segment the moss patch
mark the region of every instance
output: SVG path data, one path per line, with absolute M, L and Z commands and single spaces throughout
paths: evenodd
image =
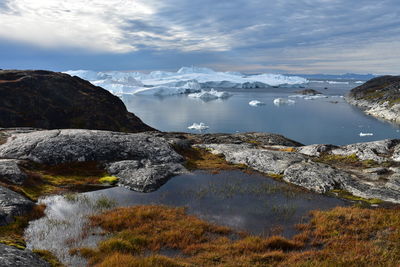
M 371 198 L 373 199 L 368 199 L 360 197 L 355 196 L 348 192 L 344 190 L 339 189 L 335 189 L 330 191 L 332 193 L 336 196 L 341 197 L 339 198 L 347 199 L 353 201 L 359 201 L 367 203 L 372 205 L 375 204 L 379 204 L 383 203 L 383 201 L 379 199 Z
M 99 182 L 105 184 L 114 185 L 118 183 L 119 179 L 118 177 L 112 176 L 106 176 L 101 178 L 100 177 Z
M 36 253 L 38 255 L 44 260 L 50 264 L 50 266 L 55 267 L 61 267 L 65 266 L 49 251 L 45 250 L 33 250 L 32 252 Z
M 24 195 L 35 202 L 42 195 L 61 193 L 72 191 L 85 191 L 94 187 L 101 187 L 104 180 L 112 182 L 115 180 L 96 162 L 78 162 L 51 166 L 33 163 L 26 164 L 23 168 L 28 175 L 27 179 L 21 186 L 4 184 L 3 185 L 11 189 Z
M 124 263 L 124 266 L 396 266 L 400 260 L 400 216 L 399 210 L 380 209 L 369 209 L 353 207 L 340 207 L 327 211 L 312 211 L 310 223 L 296 226 L 300 232 L 290 240 L 280 236 L 259 237 L 236 232 L 230 229 L 205 222 L 193 216 L 187 215 L 183 208 L 173 208 L 162 206 L 138 206 L 115 209 L 90 218 L 92 226 L 101 226 L 108 236 L 96 249 L 82 248 L 72 252 L 79 253 L 88 259 L 90 265 L 101 266 L 121 266 L 117 263 Z M 159 256 L 163 249 L 173 249 L 181 253 L 175 257 Z

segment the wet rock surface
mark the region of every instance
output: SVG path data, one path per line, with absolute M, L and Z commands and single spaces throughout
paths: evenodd
M 22 250 L 9 246 L 0 243 L 0 266 L 4 266 L 4 267 L 8 266 L 25 267 L 50 267 L 51 265 L 42 259 L 37 255 L 28 249 Z
M 22 215 L 30 211 L 34 204 L 33 202 L 29 200 L 15 192 L 8 189 L 0 185 L 0 225 L 6 225 L 12 222 L 15 216 Z

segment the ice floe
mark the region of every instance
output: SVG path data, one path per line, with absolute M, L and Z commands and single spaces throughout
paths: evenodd
M 120 71 L 98 72 L 87 70 L 66 71 L 65 73 L 83 78 L 114 93 L 119 94 L 127 93 L 136 94 L 142 94 L 146 90 L 148 94 L 165 95 L 191 93 L 196 89 L 184 87 L 184 85 L 190 82 L 196 83 L 198 86 L 197 90 L 208 88 L 262 88 L 270 86 L 289 87 L 296 87 L 309 81 L 304 78 L 296 76 L 288 76 L 277 74 L 266 74 L 248 75 L 235 72 L 218 72 L 208 68 L 194 67 L 182 67 L 177 72 L 155 71 L 148 73 L 125 71 Z M 171 89 L 174 87 L 178 89 Z
M 253 100 L 249 102 L 249 105 L 252 106 L 256 107 L 259 106 L 265 105 L 265 103 L 258 100 Z
M 188 97 L 193 98 L 199 98 L 203 100 L 225 99 L 233 95 L 229 93 L 224 91 L 219 91 L 212 89 L 210 91 L 202 90 L 198 93 L 192 93 L 188 95 Z
M 273 100 L 274 105 L 278 106 L 283 105 L 290 105 L 295 104 L 295 101 L 290 99 L 281 98 L 277 98 Z
M 375 134 L 371 133 L 366 133 L 360 132 L 359 135 L 361 137 L 372 136 Z
M 201 131 L 209 129 L 209 125 L 208 127 L 205 123 L 201 122 L 199 123 L 193 123 L 191 126 L 187 127 L 188 129 L 192 130 L 196 130 Z

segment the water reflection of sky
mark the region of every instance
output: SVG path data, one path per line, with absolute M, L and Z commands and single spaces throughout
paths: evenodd
M 311 193 L 273 180 L 260 175 L 251 175 L 238 171 L 225 171 L 215 175 L 202 171 L 197 171 L 192 174 L 178 176 L 173 178 L 158 190 L 151 193 L 140 193 L 119 187 L 88 193 L 91 196 L 104 195 L 114 199 L 121 205 L 125 206 L 143 204 L 160 204 L 172 206 L 187 206 L 189 212 L 209 221 L 258 234 L 267 233 L 273 226 L 285 226 L 285 234 L 290 235 L 294 233 L 293 225 L 301 222 L 302 218 L 308 215 L 309 210 L 318 209 L 326 209 L 345 204 L 343 200 Z
M 186 128 L 194 123 L 203 122 L 211 128 L 206 132 L 224 132 L 228 133 L 253 131 L 278 133 L 305 144 L 324 143 L 329 143 L 338 145 L 391 138 L 400 138 L 400 133 L 397 127 L 366 115 L 358 109 L 346 103 L 344 99 L 335 97 L 332 95 L 342 95 L 348 91 L 338 86 L 325 90 L 321 84 L 318 89 L 332 97 L 312 100 L 293 99 L 297 102 L 293 105 L 275 106 L 272 101 L 276 98 L 286 98 L 298 89 L 290 89 L 278 88 L 251 90 L 236 90 L 232 92 L 233 96 L 225 100 L 217 100 L 205 102 L 199 99 L 191 99 L 184 95 L 167 97 L 123 96 L 123 100 L 128 108 L 148 124 L 160 130 L 167 131 L 190 131 Z M 267 104 L 259 107 L 253 107 L 248 104 L 251 100 L 258 100 Z M 359 137 L 359 132 L 375 134 L 373 136 Z

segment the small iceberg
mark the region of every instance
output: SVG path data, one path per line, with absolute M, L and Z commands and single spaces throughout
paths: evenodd
M 275 98 L 277 99 L 274 99 L 273 103 L 275 103 L 273 104 L 277 106 L 284 105 L 290 105 L 295 104 L 295 101 L 290 99 L 279 98 Z
M 257 100 L 253 100 L 249 102 L 249 105 L 252 106 L 256 107 L 259 106 L 265 105 L 265 103 Z
M 375 134 L 371 133 L 366 133 L 360 132 L 359 135 L 361 137 L 372 136 Z
M 202 90 L 198 93 L 193 93 L 188 95 L 188 97 L 193 98 L 199 98 L 203 100 L 204 100 L 225 99 L 231 97 L 229 96 L 233 96 L 229 93 L 224 91 L 219 91 L 212 89 L 210 91 Z
M 204 130 L 209 129 L 209 125 L 208 127 L 205 123 L 201 122 L 199 123 L 193 123 L 190 127 L 189 125 L 188 129 L 193 130 L 203 131 Z

